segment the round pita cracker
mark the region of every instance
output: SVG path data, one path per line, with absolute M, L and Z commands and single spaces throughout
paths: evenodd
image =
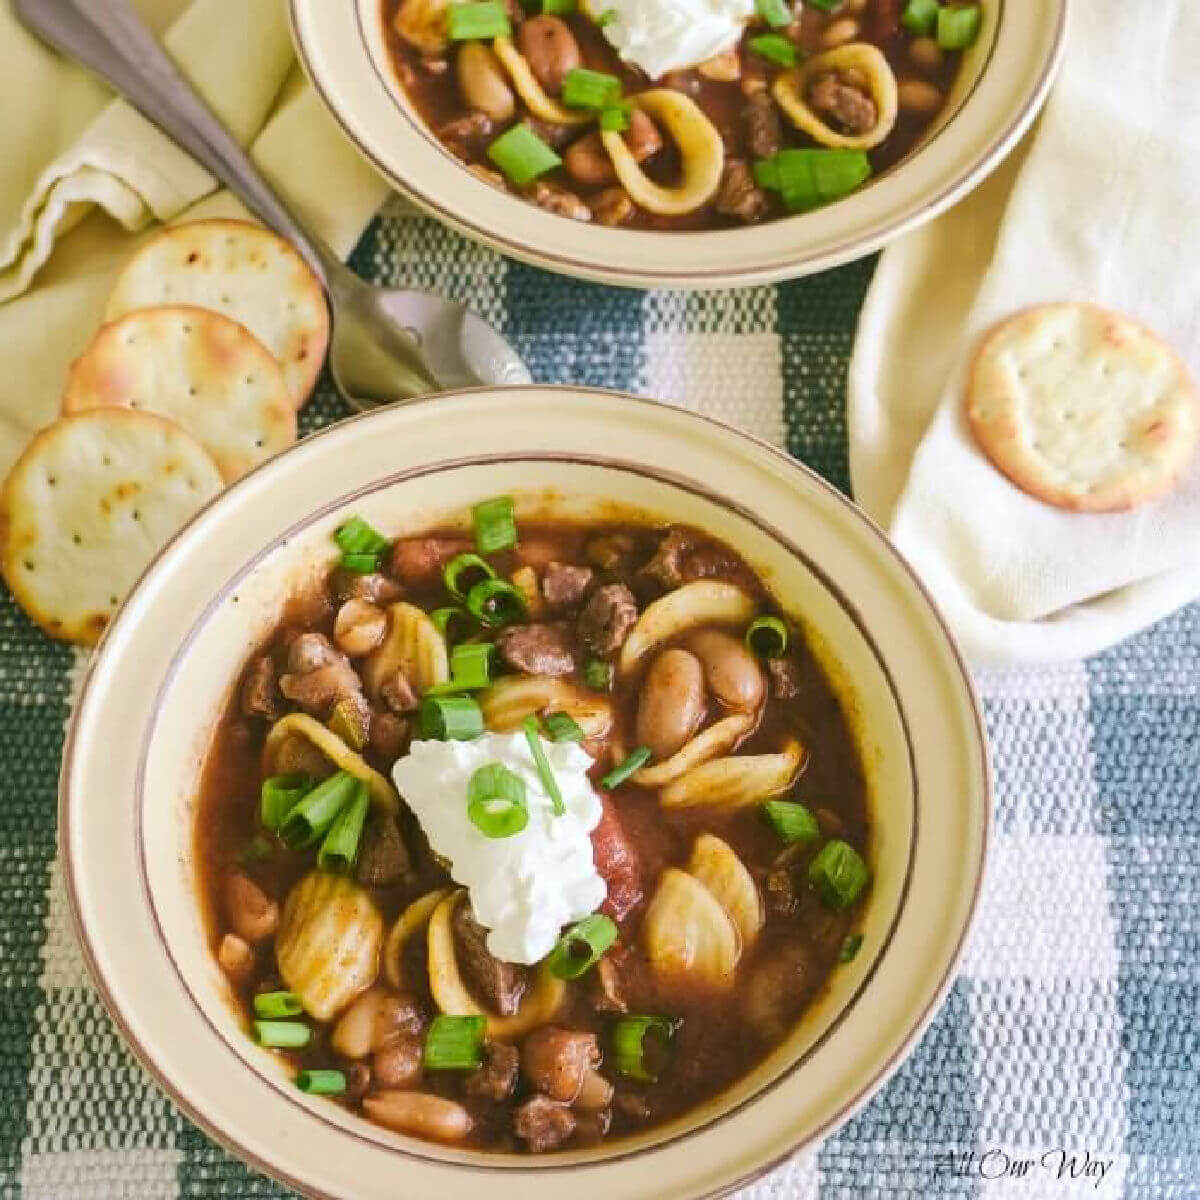
M 977 354 L 967 387 L 967 417 L 974 437 L 991 462 L 1022 490 L 1052 505 L 1076 512 L 1123 511 L 1163 494 L 1173 486 L 1193 456 L 1200 431 L 1200 402 L 1186 367 L 1170 347 L 1149 330 L 1119 314 L 1088 304 L 1060 303 L 1031 308 L 1004 321 L 988 335 Z
M 200 507 L 223 489 L 220 473 L 205 449 L 179 426 L 157 415 L 107 406 L 61 419 L 35 436 L 10 473 L 0 493 L 0 571 L 22 609 L 52 637 L 94 645 L 119 604 L 157 552 Z
M 242 324 L 264 344 L 280 363 L 296 410 L 306 402 L 321 370 L 329 339 L 329 315 L 321 283 L 290 244 L 256 225 L 231 219 L 187 223 L 167 228 L 143 246 L 119 275 L 105 314 L 110 322 L 130 311 L 167 305 L 190 305 L 214 310 Z
M 280 366 L 267 349 L 242 325 L 207 309 L 175 307 L 136 310 L 102 327 L 87 350 L 71 367 L 61 407 L 65 415 L 103 406 L 116 406 L 154 412 L 178 423 L 207 449 L 227 482 L 233 481 L 296 441 L 296 416 Z

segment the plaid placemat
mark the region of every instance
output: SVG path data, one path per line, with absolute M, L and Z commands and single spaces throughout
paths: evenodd
M 988 884 L 961 977 L 921 1044 L 887 1088 L 839 1133 L 746 1191 L 753 1200 L 811 1197 L 1200 1197 L 1200 605 L 1090 663 L 979 678 L 995 757 L 997 817 Z M 45 1200 L 176 1200 L 183 1197 L 282 1197 L 287 1191 L 251 1172 L 201 1135 L 163 1097 L 121 1044 L 88 984 L 71 934 L 55 860 L 55 784 L 78 658 L 33 631 L 5 593 L 0 604 L 0 1196 Z M 869 261 L 793 284 L 728 293 L 631 292 L 572 282 L 506 261 L 421 218 L 391 211 L 371 227 L 354 260 L 364 274 L 441 291 L 469 301 L 513 340 L 540 381 L 593 384 L 655 395 L 738 422 L 779 443 L 844 490 L 848 487 L 843 394 L 855 319 L 872 271 Z M 305 413 L 309 429 L 342 415 L 328 387 Z

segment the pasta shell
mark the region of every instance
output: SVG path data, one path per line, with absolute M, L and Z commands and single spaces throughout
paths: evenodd
M 724 168 L 724 144 L 719 132 L 702 110 L 689 97 L 670 89 L 654 89 L 636 94 L 631 101 L 663 126 L 675 143 L 682 163 L 680 184 L 668 187 L 654 182 L 643 171 L 620 132 L 601 130 L 600 135 L 620 182 L 632 200 L 643 209 L 659 215 L 681 215 L 695 211 L 710 200 L 719 187 Z
M 678 778 L 659 793 L 660 803 L 669 809 L 701 806 L 735 808 L 761 803 L 785 792 L 796 779 L 804 759 L 804 749 L 794 740 L 789 740 L 780 753 L 759 755 L 738 755 L 716 759 L 694 768 Z
M 410 940 L 427 925 L 438 904 L 450 894 L 450 889 L 439 889 L 426 894 L 411 902 L 399 916 L 390 930 L 384 947 L 382 965 L 385 977 L 392 988 L 398 991 L 405 990 L 402 972 L 403 953 Z
M 676 754 L 652 766 L 643 768 L 633 775 L 631 781 L 640 787 L 653 788 L 665 786 L 699 765 L 731 752 L 740 740 L 754 728 L 758 716 L 748 713 L 735 713 L 716 722 L 691 739 Z
M 896 78 L 884 54 L 872 44 L 855 42 L 841 46 L 810 58 L 802 66 L 782 72 L 772 86 L 772 93 L 779 106 L 795 126 L 821 144 L 830 148 L 868 150 L 881 144 L 894 129 L 898 113 L 898 90 Z M 808 84 L 821 73 L 854 69 L 865 78 L 877 111 L 877 121 L 874 128 L 863 134 L 843 134 L 832 128 L 809 105 L 806 98 Z
M 547 94 L 539 83 L 528 62 L 508 37 L 497 37 L 492 44 L 492 49 L 512 81 L 514 88 L 533 116 L 555 125 L 575 126 L 585 124 L 593 119 L 594 114 L 565 108 Z
M 675 868 L 669 868 L 661 874 L 658 888 L 646 911 L 643 923 L 643 937 L 650 964 L 660 976 L 697 982 L 712 987 L 724 988 L 732 984 L 741 951 L 738 932 L 726 911 L 708 890 L 693 876 Z
M 602 698 L 584 694 L 570 683 L 560 678 L 540 676 L 510 676 L 501 678 L 478 696 L 486 728 L 490 731 L 499 733 L 517 730 L 528 716 L 551 711 L 564 711 L 577 722 L 589 738 L 606 736 L 612 726 L 613 716 L 611 704 Z
M 764 923 L 764 914 L 760 894 L 751 874 L 739 857 L 725 841 L 710 834 L 702 834 L 696 840 L 686 871 L 700 882 L 717 900 L 738 930 L 743 949 L 749 949 L 754 943 Z
M 756 608 L 753 599 L 739 588 L 731 584 L 715 580 L 697 580 L 668 593 L 646 608 L 631 631 L 621 650 L 619 669 L 622 675 L 628 675 L 648 653 L 662 642 L 702 625 L 743 625 L 753 618 Z
M 426 56 L 437 56 L 443 54 L 449 46 L 447 24 L 448 0 L 403 0 L 394 22 L 394 29 L 399 36 Z
M 362 674 L 367 691 L 373 700 L 379 701 L 381 688 L 398 671 L 402 671 L 418 694 L 422 694 L 436 684 L 447 682 L 450 676 L 447 647 L 444 639 L 428 615 L 415 605 L 400 601 L 388 608 L 388 631 L 382 644 L 365 659 Z
M 368 893 L 348 878 L 314 870 L 295 885 L 285 901 L 275 946 L 280 975 L 287 988 L 297 995 L 306 1012 L 318 1020 L 330 1021 L 376 981 L 383 933 L 383 917 Z
M 345 770 L 365 784 L 373 803 L 386 812 L 394 815 L 399 812 L 399 797 L 390 782 L 366 763 L 364 759 L 329 729 L 307 714 L 293 713 L 282 718 L 273 725 L 265 741 L 263 753 L 263 772 L 266 776 L 283 773 L 288 743 L 295 738 L 301 738 L 316 748 L 336 769 Z
M 509 1017 L 501 1017 L 486 1011 L 474 999 L 462 978 L 458 967 L 451 923 L 455 908 L 466 893 L 460 888 L 440 901 L 432 914 L 428 930 L 428 965 L 431 995 L 442 1012 L 451 1015 L 482 1015 L 487 1018 L 487 1036 L 506 1040 L 517 1038 L 551 1019 L 562 1004 L 566 991 L 566 983 L 550 974 L 544 963 L 539 971 L 533 989 L 525 996 L 517 1013 Z

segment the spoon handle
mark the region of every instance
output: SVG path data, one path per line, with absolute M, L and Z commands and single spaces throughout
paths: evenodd
M 326 286 L 344 269 L 324 242 L 306 232 L 230 133 L 177 69 L 172 60 L 125 0 L 14 0 L 15 12 L 24 23 L 51 45 L 82 63 L 107 82 L 139 112 L 185 150 L 246 204 L 261 220 L 294 245 Z

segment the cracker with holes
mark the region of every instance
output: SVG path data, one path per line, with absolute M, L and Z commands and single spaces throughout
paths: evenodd
M 1046 503 L 1075 512 L 1109 512 L 1129 509 L 1163 494 L 1174 485 L 1194 455 L 1200 424 L 1200 401 L 1186 367 L 1172 349 L 1150 331 L 1119 314 L 1086 304 L 1061 303 L 1037 307 L 1015 315 L 992 330 L 977 353 L 967 386 L 967 417 L 974 437 L 991 462 L 1021 489 Z
M 93 342 L 71 368 L 62 404 L 65 415 L 110 405 L 153 412 L 177 422 L 206 448 L 229 483 L 294 442 L 296 435 L 296 416 L 281 368 L 269 351 L 243 325 L 204 308 L 173 307 L 136 310 L 102 327 Z
M 35 437 L 11 471 L 0 494 L 0 570 L 19 604 L 52 637 L 93 645 L 125 595 L 166 541 L 205 503 L 223 488 L 216 464 L 200 444 L 176 424 L 151 413 L 106 406 L 61 419 Z
M 290 244 L 258 226 L 239 221 L 216 220 L 189 223 L 167 228 L 143 246 L 119 276 L 105 315 L 109 322 L 133 310 L 168 305 L 189 305 L 213 310 L 241 323 L 271 351 L 281 365 L 296 410 L 308 400 L 322 366 L 329 338 L 329 316 L 321 283 Z

